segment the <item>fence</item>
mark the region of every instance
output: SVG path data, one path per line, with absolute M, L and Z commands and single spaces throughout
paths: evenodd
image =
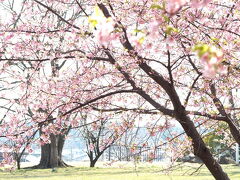
M 151 149 L 150 147 L 134 147 L 134 149 L 126 146 L 120 146 L 114 145 L 112 146 L 111 146 L 106 150 L 102 156 L 102 160 L 111 161 L 111 160 L 126 161 L 135 160 L 133 159 L 140 161 L 162 161 L 166 159 L 167 157 L 166 152 L 165 152 L 160 148 Z

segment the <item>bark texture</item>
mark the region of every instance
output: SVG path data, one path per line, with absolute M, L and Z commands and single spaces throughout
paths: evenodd
M 62 152 L 65 140 L 65 135 L 55 135 L 51 134 L 50 139 L 51 139 L 51 143 L 50 144 L 46 144 L 42 146 L 41 147 L 41 156 L 40 163 L 37 165 L 33 167 L 35 168 L 41 169 L 48 168 L 62 167 L 66 167 L 68 166 L 62 159 Z

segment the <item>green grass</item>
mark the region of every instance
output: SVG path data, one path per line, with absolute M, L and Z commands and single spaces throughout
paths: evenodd
M 66 180 L 213 180 L 214 178 L 210 174 L 208 170 L 204 166 L 197 171 L 194 175 L 190 176 L 201 164 L 192 164 L 188 163 L 183 165 L 179 165 L 173 168 L 173 171 L 165 170 L 170 168 L 165 164 L 158 164 L 156 163 L 152 164 L 146 163 L 144 164 L 139 164 L 137 168 L 132 165 L 120 165 L 112 167 L 108 167 L 104 166 L 94 168 L 80 167 L 58 168 L 56 173 L 49 169 L 37 170 L 27 169 L 23 169 L 10 172 L 0 171 L 0 179 L 3 180 Z M 225 172 L 227 172 L 231 180 L 240 180 L 240 167 L 233 165 L 223 165 Z

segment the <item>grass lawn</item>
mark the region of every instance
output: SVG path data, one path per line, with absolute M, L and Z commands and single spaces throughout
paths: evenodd
M 163 171 L 163 169 L 169 169 L 167 164 L 151 163 L 138 164 L 137 168 L 134 167 L 133 164 L 116 164 L 110 167 L 102 164 L 101 166 L 94 168 L 83 167 L 83 166 L 64 168 L 58 168 L 56 172 L 54 172 L 50 169 L 38 170 L 24 169 L 18 170 L 11 172 L 6 172 L 1 170 L 0 175 L 0 180 L 26 180 L 24 179 L 33 180 L 212 180 L 214 179 L 210 174 L 206 168 L 207 167 L 202 166 L 195 174 L 190 176 L 201 164 L 184 163 L 186 164 L 175 166 L 172 172 L 167 171 Z M 223 165 L 224 170 L 227 172 L 231 180 L 240 180 L 240 167 L 233 165 Z

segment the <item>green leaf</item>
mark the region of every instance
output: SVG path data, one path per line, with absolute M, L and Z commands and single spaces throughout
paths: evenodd
M 170 22 L 170 18 L 167 16 L 163 15 L 163 17 L 166 23 L 169 23 Z
M 156 9 L 161 10 L 164 8 L 157 4 L 152 4 L 150 8 L 152 9 Z
M 134 29 L 133 32 L 136 33 L 144 33 L 144 31 L 139 29 Z
M 205 53 L 209 51 L 210 49 L 209 45 L 205 44 L 197 44 L 199 45 L 195 45 L 193 49 L 193 51 L 196 51 L 197 52 L 199 57 L 202 57 Z
M 165 32 L 167 35 L 171 35 L 172 32 L 174 32 L 178 33 L 179 31 L 179 30 L 173 27 L 169 26 L 168 26 Z

